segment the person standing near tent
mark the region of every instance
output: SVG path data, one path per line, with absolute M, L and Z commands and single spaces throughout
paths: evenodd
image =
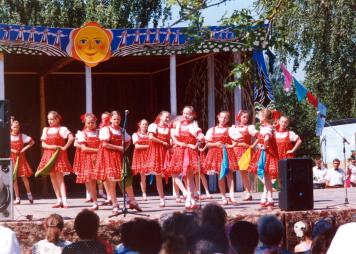
M 159 207 L 165 207 L 165 199 L 162 180 L 162 176 L 165 172 L 165 167 L 166 157 L 168 150 L 171 145 L 171 129 L 169 125 L 170 123 L 170 113 L 167 111 L 161 111 L 156 118 L 154 122 L 150 124 L 148 128 L 149 146 L 148 150 L 147 161 L 145 169 L 145 174 L 154 174 L 156 177 L 156 185 L 158 193 L 160 197 Z
M 230 128 L 230 134 L 233 138 L 236 143 L 234 150 L 236 156 L 238 161 L 239 161 L 243 154 L 250 148 L 252 152 L 253 147 L 252 142 L 252 138 L 255 137 L 258 132 L 254 125 L 248 125 L 250 117 L 248 110 L 242 110 L 236 115 L 235 119 L 237 123 Z M 248 173 L 245 169 L 240 168 L 240 172 L 243 184 L 245 189 L 246 195 L 242 201 L 247 201 L 252 200 L 252 197 L 250 183 Z
M 278 121 L 278 124 L 274 133 L 274 135 L 277 145 L 279 158 L 280 160 L 290 158 L 295 158 L 295 151 L 301 146 L 302 142 L 299 136 L 294 132 L 287 129 L 288 125 L 289 125 L 289 121 L 288 117 L 284 116 L 281 116 Z
M 142 119 L 137 123 L 138 128 L 137 132 L 135 132 L 132 136 L 133 143 L 135 147 L 134 150 L 132 160 L 132 174 L 135 175 L 140 174 L 140 183 L 142 194 L 142 200 L 147 201 L 146 186 L 146 175 L 144 174 L 145 166 L 147 159 L 148 145 L 149 141 L 148 136 L 148 122 L 146 119 Z
M 279 160 L 277 147 L 275 139 L 273 134 L 272 117 L 272 112 L 267 109 L 262 109 L 258 114 L 261 125 L 260 128 L 259 133 L 257 136 L 257 152 L 253 154 L 253 156 L 249 164 L 248 171 L 252 173 L 257 174 L 260 179 L 263 179 L 264 187 L 264 191 L 260 203 L 262 207 L 273 207 L 274 205 L 272 191 L 273 191 L 272 180 L 278 177 L 278 160 Z
M 92 210 L 98 210 L 97 198 L 96 183 L 97 180 L 93 174 L 97 157 L 97 154 L 100 142 L 99 137 L 99 131 L 97 130 L 96 119 L 95 115 L 91 113 L 85 113 L 81 118 L 82 122 L 84 123 L 84 127 L 82 131 L 78 131 L 75 138 L 74 146 L 77 148 L 73 165 L 73 171 L 77 174 L 76 183 L 85 183 L 86 188 L 89 193 L 91 198 L 93 202 Z
M 13 184 L 16 198 L 13 204 L 20 204 L 20 196 L 17 178 L 20 177 L 22 178 L 25 188 L 27 192 L 27 196 L 30 203 L 33 204 L 33 197 L 31 193 L 30 186 L 28 178 L 33 174 L 31 169 L 27 161 L 25 153 L 30 147 L 34 145 L 34 142 L 32 138 L 20 132 L 20 122 L 14 119 L 11 123 L 11 131 L 10 135 L 11 147 L 11 158 L 13 165 L 14 170 L 13 175 L 13 180 L 14 180 Z
M 123 158 L 123 151 L 127 149 L 131 142 L 131 137 L 124 131 L 120 128 L 121 117 L 118 111 L 112 111 L 110 118 L 110 125 L 100 129 L 99 134 L 100 144 L 95 167 L 93 174 L 93 178 L 104 181 L 108 181 L 109 193 L 113 207 L 112 211 L 113 215 L 119 214 L 119 206 L 116 197 L 116 186 L 117 182 L 122 180 L 123 173 L 122 163 L 125 158 Z M 129 208 L 141 211 L 141 209 L 135 199 L 132 184 L 127 184 L 125 190 L 122 190 L 123 194 L 127 193 L 129 200 L 128 199 Z M 123 135 L 125 135 L 125 144 L 123 144 Z
M 182 113 L 182 121 L 177 123 L 175 127 L 175 134 L 173 138 L 174 145 L 176 145 L 168 168 L 168 172 L 178 172 L 182 174 L 187 180 L 187 196 L 185 204 L 185 209 L 193 209 L 197 208 L 196 200 L 195 202 L 194 197 L 195 190 L 194 175 L 198 170 L 198 148 L 197 150 L 198 140 L 205 138 L 201 130 L 198 125 L 194 120 L 196 115 L 193 106 L 184 106 Z
M 67 202 L 66 189 L 64 181 L 64 174 L 72 172 L 72 168 L 68 159 L 67 150 L 74 140 L 72 133 L 68 129 L 68 128 L 60 125 L 62 117 L 58 112 L 54 111 L 50 111 L 47 116 L 48 120 L 49 127 L 44 127 L 41 138 L 43 151 L 42 157 L 38 167 L 37 172 L 39 173 L 43 171 L 49 171 L 52 184 L 54 190 L 57 198 L 57 203 L 51 207 L 56 208 L 62 207 L 67 208 L 69 207 Z M 53 164 L 48 162 L 55 160 Z M 65 141 L 67 138 L 67 142 Z
M 221 195 L 222 195 L 222 204 L 226 206 L 229 202 L 235 206 L 237 203 L 234 198 L 234 188 L 233 171 L 238 170 L 238 163 L 235 155 L 233 149 L 234 145 L 235 145 L 229 133 L 229 129 L 228 124 L 230 116 L 229 112 L 225 111 L 222 111 L 217 115 L 218 125 L 209 129 L 206 134 L 205 138 L 207 145 L 209 149 L 203 164 L 204 169 L 207 174 L 219 174 L 219 181 L 218 183 Z M 226 176 L 229 192 L 229 199 L 226 199 L 226 191 L 225 178 Z

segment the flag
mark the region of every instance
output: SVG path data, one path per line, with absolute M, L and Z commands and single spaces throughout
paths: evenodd
M 229 165 L 227 151 L 225 144 L 222 149 L 223 153 L 223 155 L 220 171 L 219 180 L 223 179 L 228 173 L 229 169 Z
M 125 182 L 125 187 L 128 187 L 132 185 L 132 179 L 131 168 L 128 156 L 124 155 L 126 156 L 122 159 L 124 160 L 122 176 L 121 182 L 122 186 L 123 186 L 124 182 L 124 177 L 126 181 Z M 124 190 L 122 190 L 123 192 L 125 191 L 124 188 L 121 188 Z
M 290 73 L 285 66 L 286 65 L 281 64 L 280 66 L 282 70 L 284 77 L 284 90 L 288 92 L 289 90 L 290 92 L 291 87 L 291 83 L 293 79 L 292 75 Z
M 296 91 L 298 102 L 300 102 L 305 99 L 305 98 L 307 94 L 307 89 L 294 78 L 293 79 L 294 83 L 296 90 Z
M 309 90 L 307 93 L 307 98 L 308 102 L 314 106 L 316 109 L 318 106 L 318 100 Z
M 264 171 L 266 160 L 266 156 L 264 148 L 261 152 L 260 157 L 258 161 L 257 167 L 258 165 L 257 171 L 258 177 L 261 179 L 263 179 L 264 175 Z
M 323 128 L 324 128 L 325 123 L 326 119 L 327 109 L 325 105 L 320 102 L 318 102 L 318 107 L 317 105 L 318 113 L 317 117 L 316 132 L 316 136 L 321 136 Z
M 254 104 L 260 107 L 267 108 L 270 104 L 274 102 L 274 99 L 272 87 L 269 78 L 266 65 L 264 59 L 263 52 L 259 50 L 255 50 L 253 53 L 253 59 L 256 65 L 256 71 L 258 75 L 258 79 L 255 80 L 254 85 Z
M 247 170 L 248 167 L 252 156 L 252 149 L 250 146 L 242 155 L 239 160 L 238 163 L 239 168 L 242 172 L 243 171 Z

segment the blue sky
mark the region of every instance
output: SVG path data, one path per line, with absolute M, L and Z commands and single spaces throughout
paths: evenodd
M 219 25 L 219 21 L 224 15 L 228 16 L 232 14 L 234 10 L 240 10 L 243 8 L 248 8 L 253 9 L 253 0 L 231 0 L 233 1 L 228 1 L 218 6 L 215 6 L 211 8 L 207 9 L 203 11 L 204 21 L 204 25 L 211 25 L 209 26 Z M 301 63 L 301 67 L 297 71 L 297 72 L 292 74 L 298 81 L 303 81 L 305 77 L 305 73 L 303 69 L 306 63 Z M 168 24 L 172 23 L 179 19 L 178 8 L 174 7 L 172 10 L 172 20 Z M 187 22 L 181 22 L 175 26 L 180 27 L 187 26 Z M 291 71 L 292 69 L 291 62 L 287 67 Z

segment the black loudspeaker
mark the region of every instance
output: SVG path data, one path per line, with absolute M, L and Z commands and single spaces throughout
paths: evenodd
M 10 118 L 9 105 L 9 101 L 7 100 L 0 100 L 0 158 L 9 158 L 10 156 Z
M 279 197 L 279 206 L 281 210 L 289 211 L 312 210 L 313 208 L 313 182 L 312 163 L 312 159 L 285 159 L 279 161 L 278 165 L 279 177 L 279 184 L 280 188 Z

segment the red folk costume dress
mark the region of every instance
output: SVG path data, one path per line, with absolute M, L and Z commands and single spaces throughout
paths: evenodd
M 132 175 L 135 175 L 140 174 L 145 172 L 145 169 L 147 161 L 148 148 L 144 148 L 136 149 L 135 147 L 133 154 L 131 170 L 132 168 Z M 132 139 L 134 146 L 135 144 L 142 145 L 148 145 L 149 143 L 148 135 L 146 134 L 142 134 L 138 131 L 132 135 Z
M 166 159 L 167 151 L 170 148 L 154 141 L 150 140 L 149 142 L 149 146 L 147 154 L 147 161 L 146 166 L 144 172 L 146 174 L 150 174 L 161 175 L 165 173 L 165 164 L 167 163 Z M 169 127 L 161 127 L 155 123 L 151 123 L 148 128 L 148 134 L 152 133 L 154 137 L 160 140 L 169 144 L 171 135 Z
M 279 159 L 294 158 L 295 158 L 295 155 L 293 154 L 287 154 L 288 149 L 289 150 L 292 150 L 294 146 L 293 143 L 297 142 L 300 138 L 299 137 L 295 132 L 286 130 L 284 131 L 275 131 L 274 135 L 276 140 L 278 151 Z
M 48 145 L 52 145 L 65 146 L 65 141 L 71 133 L 66 127 L 62 126 L 60 127 L 44 127 L 42 135 L 40 140 L 44 142 Z M 54 166 L 51 172 L 58 172 L 67 173 L 72 172 L 72 168 L 68 159 L 67 151 L 60 150 L 60 151 Z M 54 154 L 56 150 L 47 149 L 43 148 L 43 153 L 38 169 L 42 169 L 51 158 L 53 154 Z
M 259 133 L 257 136 L 258 140 L 257 150 L 253 155 L 248 168 L 247 170 L 252 173 L 257 174 L 258 168 L 258 162 L 260 158 L 262 150 L 259 147 L 259 145 L 263 145 L 265 136 L 267 135 L 269 136 L 268 147 L 266 150 L 266 161 L 264 171 L 265 174 L 268 175 L 273 178 L 277 178 L 278 174 L 278 162 L 279 158 L 278 153 L 276 142 L 274 138 L 272 125 L 266 124 L 262 125 L 261 125 Z
M 173 151 L 172 158 L 171 158 L 169 166 L 167 170 L 168 175 L 177 175 L 181 174 L 185 175 L 189 171 L 193 171 L 195 174 L 198 170 L 198 150 L 187 147 L 176 146 Z M 196 145 L 198 136 L 201 132 L 201 130 L 196 123 L 190 123 L 188 124 L 183 122 L 176 125 L 175 132 L 175 137 L 177 141 L 185 144 Z
M 245 143 L 249 145 L 253 144 L 252 143 L 252 137 L 253 137 L 259 132 L 255 129 L 255 125 L 233 125 L 230 129 L 229 131 L 231 136 L 235 142 L 240 143 Z M 239 161 L 244 152 L 248 149 L 245 147 L 237 146 L 237 145 L 232 149 L 234 149 L 235 155 L 237 159 L 237 161 Z
M 85 183 L 91 180 L 97 180 L 93 174 L 97 158 L 97 152 L 85 152 L 78 148 L 76 150 L 75 158 L 73 166 L 73 171 L 77 174 L 76 183 Z M 95 131 L 84 130 L 82 131 L 78 131 L 76 135 L 76 139 L 79 144 L 82 144 L 89 148 L 95 148 L 95 149 L 99 148 L 100 141 L 99 138 L 99 133 L 96 129 Z
M 19 157 L 19 161 L 18 168 L 17 177 L 29 177 L 33 174 L 32 170 L 29 165 L 25 155 L 25 153 L 21 153 L 19 152 L 24 148 L 25 144 L 30 143 L 32 139 L 28 136 L 24 134 L 20 133 L 19 135 L 12 135 L 10 136 L 11 144 L 11 149 L 15 150 L 20 153 L 19 154 L 15 155 L 17 154 L 11 152 L 11 158 L 13 165 L 14 166 L 15 166 L 17 158 L 18 155 Z
M 206 174 L 219 174 L 220 172 L 223 156 L 223 149 L 219 147 L 210 147 L 203 164 L 204 169 Z M 229 128 L 227 127 L 221 128 L 217 126 L 209 129 L 205 137 L 205 141 L 215 143 L 220 141 L 224 144 L 228 145 L 232 145 L 232 139 L 229 133 Z M 228 157 L 229 169 L 230 170 L 234 171 L 238 170 L 238 163 L 234 152 L 232 148 L 226 148 Z
M 111 126 L 107 126 L 100 129 L 99 136 L 100 143 L 99 150 L 97 156 L 97 161 L 95 167 L 95 169 L 91 175 L 94 179 L 106 181 L 104 180 L 120 180 L 122 176 L 122 152 L 118 150 L 110 149 L 103 147 L 103 142 L 105 141 L 113 145 L 122 146 L 122 132 L 121 128 L 116 129 Z M 131 138 L 125 131 L 125 142 L 130 142 Z

